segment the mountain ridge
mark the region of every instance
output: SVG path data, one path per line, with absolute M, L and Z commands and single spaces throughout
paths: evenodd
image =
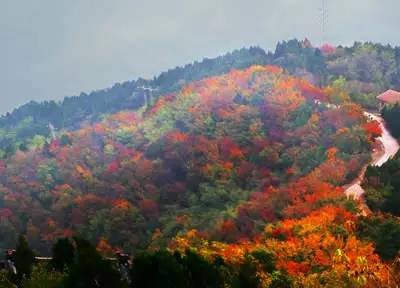
M 244 48 L 225 55 L 168 70 L 151 80 L 140 79 L 116 84 L 113 87 L 95 91 L 89 94 L 83 93 L 79 96 L 68 97 L 60 104 L 53 101 L 49 101 L 41 103 L 31 102 L 16 109 L 0 118 L 0 157 L 5 158 L 19 150 L 30 146 L 39 138 L 48 138 L 51 134 L 49 123 L 53 126 L 62 134 L 64 130 L 72 130 L 80 128 L 83 122 L 90 123 L 101 120 L 104 115 L 124 110 L 136 110 L 144 105 L 147 92 L 139 88 L 144 86 L 159 89 L 152 92 L 154 100 L 160 95 L 178 90 L 182 85 L 211 76 L 226 73 L 235 68 L 241 69 L 254 65 L 279 65 L 295 76 L 303 78 L 318 86 L 335 85 L 346 91 L 355 103 L 359 103 L 367 109 L 373 109 L 376 104 L 375 96 L 388 88 L 400 88 L 400 48 L 386 45 L 356 42 L 352 47 L 346 47 L 326 45 L 318 48 L 313 47 L 308 40 L 300 41 L 295 39 L 278 43 L 274 53 L 265 51 L 261 48 L 257 47 Z

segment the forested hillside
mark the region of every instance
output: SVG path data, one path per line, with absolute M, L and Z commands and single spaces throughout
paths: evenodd
M 36 138 L 49 137 L 51 133 L 49 126 L 50 122 L 57 130 L 75 130 L 88 123 L 92 123 L 101 120 L 105 115 L 115 113 L 122 110 L 137 110 L 145 105 L 147 96 L 149 103 L 151 95 L 154 103 L 159 95 L 178 90 L 187 83 L 207 77 L 228 72 L 232 69 L 243 69 L 255 64 L 263 65 L 268 63 L 269 56 L 262 49 L 254 47 L 235 51 L 213 59 L 208 59 L 181 67 L 177 67 L 161 74 L 152 80 L 139 79 L 135 81 L 129 81 L 122 83 L 117 83 L 111 88 L 95 91 L 88 94 L 82 92 L 79 96 L 67 97 L 62 102 L 49 101 L 38 103 L 33 101 L 16 109 L 12 113 L 8 113 L 0 118 L 0 156 L 5 157 L 34 144 Z M 143 88 L 151 88 L 155 89 L 150 96 L 149 91 Z
M 275 53 L 267 53 L 260 48 L 242 49 L 226 55 L 168 71 L 151 80 L 139 80 L 116 85 L 111 88 L 65 99 L 61 102 L 29 103 L 0 119 L 0 252 L 16 246 L 25 251 L 33 265 L 34 259 L 27 243 L 40 255 L 54 255 L 66 248 L 72 254 L 60 256 L 71 262 L 60 264 L 54 260 L 46 266 L 37 265 L 28 278 L 17 273 L 14 280 L 0 273 L 0 285 L 8 281 L 21 283 L 47 277 L 73 287 L 74 281 L 114 282 L 115 287 L 128 287 L 98 252 L 108 256 L 122 250 L 134 256 L 134 263 L 129 268 L 131 287 L 160 287 L 161 283 L 167 287 L 343 287 L 396 287 L 400 232 L 397 185 L 399 158 L 392 159 L 381 167 L 368 167 L 363 184 L 366 191 L 365 200 L 372 212 L 362 206 L 362 199 L 347 198 L 343 187 L 358 178 L 362 170 L 371 160 L 371 152 L 379 146 L 376 140 L 382 133 L 379 123 L 363 115 L 366 109 L 375 109 L 375 95 L 383 89 L 399 87 L 400 55 L 397 48 L 368 43 L 345 47 L 324 46 L 316 49 L 307 41 L 292 40 L 278 44 Z M 385 111 L 384 115 L 395 132 L 397 110 Z M 151 94 L 147 88 L 156 89 Z
M 29 241 L 37 248 L 45 252 L 48 242 L 59 236 L 78 232 L 93 242 L 105 237 L 111 244 L 131 249 L 148 245 L 151 239 L 166 240 L 180 232 L 195 228 L 207 232 L 210 236 L 233 241 L 243 238 L 249 239 L 261 231 L 266 223 L 289 217 L 304 215 L 319 207 L 323 201 L 346 201 L 340 188 L 334 188 L 355 176 L 362 164 L 369 159 L 369 152 L 374 130 L 369 127 L 373 122 L 367 124 L 360 107 L 354 104 L 344 104 L 339 108 L 329 108 L 324 104 L 334 96 L 329 88 L 322 90 L 307 83 L 289 76 L 277 67 L 254 66 L 246 70 L 236 70 L 224 75 L 189 84 L 179 92 L 163 96 L 147 111 L 117 113 L 96 124 L 67 134 L 37 148 L 19 152 L 6 162 L 1 162 L 1 233 L 3 249 L 14 243 L 16 231 L 26 231 Z
M 61 102 L 50 101 L 41 103 L 31 102 L 18 108 L 0 118 L 0 156 L 4 158 L 14 154 L 16 150 L 25 150 L 50 137 L 49 123 L 60 133 L 65 130 L 75 130 L 89 123 L 99 121 L 108 114 L 112 114 L 122 110 L 137 110 L 150 102 L 154 102 L 161 95 L 178 91 L 182 86 L 194 81 L 228 72 L 232 69 L 242 69 L 255 65 L 277 65 L 282 67 L 293 75 L 307 80 L 319 87 L 330 85 L 342 91 L 346 91 L 351 100 L 369 109 L 376 108 L 375 96 L 385 89 L 392 88 L 400 88 L 400 48 L 369 43 L 356 43 L 351 47 L 335 47 L 327 45 L 319 48 L 314 48 L 309 41 L 290 40 L 278 44 L 274 53 L 267 53 L 263 49 L 256 47 L 238 50 L 213 59 L 208 59 L 181 67 L 175 68 L 163 73 L 151 80 L 140 79 L 116 84 L 111 88 L 71 97 L 67 97 Z M 149 88 L 156 89 L 151 92 L 143 88 Z M 344 96 L 338 93 L 337 98 Z M 344 99 L 336 99 L 340 102 Z
M 119 247 L 134 254 L 145 248 L 155 249 L 167 246 L 184 254 L 190 248 L 210 262 L 218 257 L 231 267 L 248 260 L 254 283 L 265 284 L 277 277 L 298 283 L 314 285 L 323 278 L 330 283 L 345 281 L 360 282 L 357 272 L 367 277 L 365 281 L 385 281 L 389 268 L 383 265 L 370 244 L 359 241 L 355 233 L 357 202 L 347 199 L 341 186 L 354 178 L 369 158 L 371 145 L 379 133 L 378 124 L 364 117 L 362 108 L 343 99 L 339 106 L 328 104 L 339 99 L 333 87 L 317 88 L 306 81 L 290 76 L 277 66 L 253 66 L 244 70 L 233 70 L 227 74 L 195 82 L 185 86 L 178 92 L 161 96 L 150 109 L 116 113 L 95 124 L 67 133 L 45 145 L 17 153 L 9 159 L 0 163 L 1 243 L 3 249 L 14 246 L 18 232 L 22 231 L 36 251 L 47 254 L 52 242 L 58 238 L 79 235 L 102 247 Z M 257 257 L 248 255 L 271 255 L 274 262 L 272 270 L 262 270 Z

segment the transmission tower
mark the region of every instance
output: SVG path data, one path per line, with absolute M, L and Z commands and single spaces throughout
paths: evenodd
M 153 91 L 157 91 L 159 89 L 155 88 L 143 86 L 139 86 L 141 87 L 137 87 L 137 89 L 140 89 L 144 91 L 144 99 L 145 103 L 144 104 L 146 108 L 153 104 Z
M 320 18 L 321 24 L 321 45 L 325 44 L 326 42 L 326 37 L 328 21 L 328 9 L 327 0 L 321 0 L 321 6 L 320 10 L 321 14 L 321 20 Z

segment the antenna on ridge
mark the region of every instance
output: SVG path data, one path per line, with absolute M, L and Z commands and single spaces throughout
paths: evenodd
M 321 6 L 320 10 L 321 14 L 321 47 L 326 41 L 326 36 L 328 20 L 328 9 L 327 0 L 321 0 Z
M 145 103 L 144 104 L 147 109 L 148 107 L 148 106 L 153 104 L 153 96 L 152 98 L 153 91 L 157 91 L 158 89 L 159 88 L 155 88 L 144 86 L 145 85 L 138 87 L 137 88 L 137 89 L 141 89 L 145 92 L 144 95 L 144 99 Z

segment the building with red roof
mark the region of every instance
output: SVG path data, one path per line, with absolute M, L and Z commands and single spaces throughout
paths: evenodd
M 381 110 L 384 106 L 389 105 L 393 105 L 400 102 L 400 92 L 393 90 L 387 90 L 387 91 L 377 96 L 377 97 L 379 104 L 379 109 Z

